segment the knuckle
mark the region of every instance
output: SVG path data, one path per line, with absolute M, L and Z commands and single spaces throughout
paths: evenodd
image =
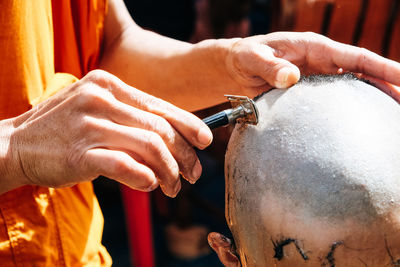
M 304 40 L 306 40 L 306 44 L 310 45 L 310 48 L 314 47 L 314 45 L 317 45 L 321 47 L 329 47 L 333 45 L 335 45 L 334 44 L 331 39 L 330 39 L 327 37 L 320 34 L 318 34 L 314 32 L 305 32 L 304 35 Z
M 244 62 L 249 58 L 252 60 L 259 60 L 264 58 L 265 56 L 264 51 L 265 53 L 265 50 L 261 51 L 260 47 L 263 47 L 261 46 L 256 45 L 252 43 L 251 44 L 247 44 L 243 45 L 242 51 L 245 51 L 245 53 L 239 53 L 238 56 L 239 59 Z
M 146 173 L 142 173 L 141 176 L 141 178 L 140 189 L 146 191 L 151 191 L 155 189 L 153 188 L 152 188 L 154 184 L 153 176 L 150 175 Z
M 154 109 L 153 108 L 157 109 L 164 110 L 166 107 L 165 103 L 160 99 L 151 95 L 143 94 L 141 94 L 143 103 L 143 106 L 146 106 L 150 108 L 150 109 Z M 155 108 L 157 107 L 159 107 L 160 108 Z
M 153 119 L 153 123 L 156 129 L 159 130 L 164 130 L 167 126 L 168 128 L 169 122 L 168 124 L 167 120 L 162 117 L 158 116 L 155 116 Z
M 360 49 L 360 53 L 364 55 L 370 50 L 365 49 L 367 48 L 362 47 L 358 48 Z
M 76 100 L 79 106 L 81 107 L 88 108 L 92 108 L 103 107 L 109 102 L 110 96 L 104 92 L 101 88 L 93 84 L 86 84 L 82 90 L 76 96 Z
M 369 51 L 365 48 L 359 48 L 359 53 L 358 64 L 358 68 L 360 72 L 364 73 L 365 68 L 367 61 L 367 55 Z
M 163 139 L 169 143 L 173 143 L 175 139 L 175 134 L 170 124 L 165 118 L 157 116 L 157 117 L 154 118 L 153 125 L 154 129 L 160 134 Z
M 110 170 L 112 174 L 113 172 L 116 176 L 121 177 L 128 177 L 132 172 L 132 170 L 125 161 L 116 159 L 112 161 L 110 165 Z
M 77 99 L 78 99 L 80 104 L 84 105 L 87 103 L 88 103 L 92 102 L 92 98 L 96 96 L 97 91 L 94 84 L 90 83 L 89 84 L 85 84 L 78 94 L 77 95 Z
M 306 32 L 304 32 L 305 38 L 311 41 L 323 41 L 327 39 L 323 36 L 314 32 L 308 31 Z
M 109 79 L 112 75 L 104 70 L 97 69 L 89 72 L 85 77 L 93 81 L 101 81 L 105 79 Z
M 87 74 L 83 80 L 86 80 L 95 84 L 105 89 L 110 90 L 110 88 L 119 88 L 118 78 L 117 78 L 113 75 L 103 70 L 98 69 L 92 71 Z
M 72 136 L 70 138 L 72 141 L 70 146 L 71 148 L 84 146 L 86 147 L 90 147 L 102 140 L 104 137 L 104 132 L 107 128 L 98 120 L 90 116 L 86 115 L 81 115 L 78 119 L 73 121 L 69 121 L 69 127 L 74 129 Z
M 367 57 L 367 56 L 370 51 L 363 47 L 361 48 L 360 49 L 360 58 L 362 61 L 366 61 Z
M 99 124 L 94 121 L 90 116 L 82 116 L 81 120 L 78 123 L 79 131 L 83 136 L 87 135 L 86 136 L 93 134 L 91 133 L 95 133 L 99 132 L 100 128 Z
M 305 31 L 307 32 L 304 32 L 305 37 L 309 38 L 313 38 L 317 37 L 317 34 L 313 32 L 309 31 Z
M 163 146 L 164 146 L 164 144 L 162 138 L 157 133 L 153 132 L 150 132 L 146 134 L 145 139 L 145 148 L 149 153 L 153 153 L 160 154 Z

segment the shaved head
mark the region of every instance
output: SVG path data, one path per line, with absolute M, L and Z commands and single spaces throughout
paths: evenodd
M 230 140 L 226 156 L 225 170 L 226 176 L 226 213 L 228 224 L 233 234 L 242 266 L 339 266 L 392 266 L 400 256 L 400 152 L 400 106 L 387 95 L 351 75 L 313 76 L 302 78 L 300 82 L 288 90 L 273 90 L 257 98 L 256 102 L 260 115 L 259 125 L 237 125 Z

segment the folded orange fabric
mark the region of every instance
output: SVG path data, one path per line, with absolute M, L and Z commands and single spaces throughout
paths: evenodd
M 107 5 L 106 1 L 53 0 L 15 1 L 2 1 L 0 12 L 0 95 L 0 119 L 14 117 L 28 110 L 34 105 L 44 100 L 62 88 L 76 81 L 92 69 L 96 68 L 100 56 L 103 25 Z M 111 266 L 111 259 L 101 242 L 103 218 L 97 201 L 91 183 L 83 183 L 73 187 L 58 189 L 44 188 L 36 186 L 25 186 L 0 195 L 0 266 L 83 266 L 88 265 Z

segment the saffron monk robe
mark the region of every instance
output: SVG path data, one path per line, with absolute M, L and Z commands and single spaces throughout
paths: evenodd
M 205 148 L 212 141 L 212 134 L 201 120 L 189 113 L 224 101 L 223 95 L 227 93 L 253 96 L 272 87 L 285 88 L 297 82 L 301 73 L 353 71 L 372 76 L 385 85 L 384 89 L 399 98 L 398 89 L 392 85 L 400 85 L 400 64 L 383 58 L 366 50 L 342 44 L 312 33 L 277 33 L 246 38 L 208 40 L 195 44 L 177 41 L 143 29 L 134 23 L 121 0 L 39 0 L 35 1 L 2 1 L 0 12 L 0 119 L 0 261 L 2 266 L 111 265 L 110 257 L 101 245 L 103 218 L 90 182 L 101 174 L 141 191 L 151 191 L 160 185 L 165 194 L 174 197 L 180 189 L 179 171 L 193 184 L 200 176 L 202 169 L 193 148 Z

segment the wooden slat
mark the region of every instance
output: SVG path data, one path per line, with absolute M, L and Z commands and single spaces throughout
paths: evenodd
M 328 37 L 337 41 L 345 43 L 352 44 L 353 37 L 359 16 L 360 11 L 362 4 L 362 0 L 336 0 L 328 33 Z
M 365 17 L 365 21 L 360 40 L 357 46 L 364 47 L 376 53 L 383 55 L 383 50 L 382 52 L 383 45 L 383 41 L 387 24 L 388 15 L 392 6 L 392 0 L 370 0 L 369 7 Z
M 299 0 L 297 2 L 295 22 L 293 30 L 302 32 L 305 31 L 310 31 L 320 33 L 321 27 L 323 23 L 325 10 L 328 1 L 316 1 L 314 2 L 306 0 Z
M 388 31 L 388 20 L 392 13 L 393 16 L 393 1 L 400 1 L 400 0 L 298 0 L 295 4 L 295 8 L 288 8 L 290 14 L 286 14 L 286 18 L 293 16 L 293 26 L 288 30 L 297 31 L 311 31 L 321 33 L 324 23 L 329 26 L 327 32 L 327 36 L 338 41 L 363 47 L 382 55 L 386 46 L 387 57 L 400 62 L 400 13 L 400 7 L 396 12 L 396 20 L 391 31 Z M 294 7 L 293 0 L 281 0 L 282 2 Z M 329 21 L 328 5 L 334 4 Z M 386 31 L 389 42 L 385 43 L 385 33 Z M 363 10 L 365 14 L 361 14 Z
M 390 45 L 388 57 L 396 61 L 400 62 L 400 14 L 397 14 L 397 19 L 394 26 L 394 29 L 392 33 L 391 43 Z

